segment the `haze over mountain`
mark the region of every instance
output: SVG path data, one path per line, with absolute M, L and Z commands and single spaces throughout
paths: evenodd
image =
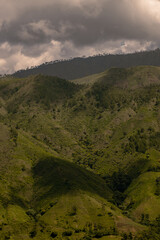
M 16 240 L 31 239 L 39 240 L 60 239 L 85 239 L 119 240 L 131 239 L 140 240 L 151 239 L 159 239 L 160 207 L 160 118 L 160 67 L 150 66 L 138 66 L 130 68 L 112 68 L 98 74 L 70 81 L 51 76 L 36 75 L 25 78 L 5 77 L 0 79 L 0 201 L 0 236 L 1 240 L 12 239 Z
M 121 67 L 125 68 L 135 66 L 145 65 L 160 66 L 160 49 L 155 49 L 157 50 L 151 51 L 141 52 L 129 54 L 112 55 L 102 55 L 85 58 L 76 58 L 69 60 L 52 62 L 48 62 L 36 67 L 34 67 L 30 69 L 25 70 L 21 70 L 13 74 L 13 76 L 18 77 L 26 77 L 31 75 L 40 74 L 53 76 L 57 76 L 62 78 L 70 80 L 83 77 L 89 75 L 102 72 L 103 71 L 108 68 L 115 67 Z

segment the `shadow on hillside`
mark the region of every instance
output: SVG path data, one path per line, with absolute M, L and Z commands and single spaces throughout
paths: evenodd
M 52 157 L 42 159 L 34 166 L 33 171 L 33 176 L 35 180 L 35 190 L 36 200 L 40 199 L 44 199 L 47 197 L 54 197 L 59 196 L 66 193 L 81 190 L 93 193 L 98 195 L 104 198 L 109 199 L 111 195 L 111 192 L 103 180 L 99 176 L 76 165 L 67 161 Z

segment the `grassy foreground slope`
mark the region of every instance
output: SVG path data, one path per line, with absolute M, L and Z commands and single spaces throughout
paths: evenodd
M 112 196 L 112 192 L 106 185 L 105 181 L 96 175 L 67 161 L 54 156 L 54 152 L 32 137 L 27 133 L 21 130 L 18 130 L 16 141 L 12 143 L 12 139 L 9 140 L 11 147 L 11 155 L 6 158 L 1 158 L 1 168 L 0 197 L 1 201 L 0 208 L 0 233 L 1 239 L 51 239 L 56 237 L 56 239 L 66 239 L 70 235 L 70 239 L 81 238 L 90 235 L 94 237 L 98 233 L 104 235 L 115 234 L 115 224 L 114 217 L 122 213 L 117 209 L 112 210 L 112 204 L 108 202 Z M 4 127 L 8 133 L 8 132 L 7 127 Z M 3 164 L 6 164 L 4 168 Z
M 121 232 L 132 233 L 133 237 L 139 232 L 155 225 L 160 214 L 160 133 L 160 68 L 144 66 L 126 69 L 112 68 L 100 74 L 76 81 L 79 85 L 54 77 L 50 77 L 39 75 L 29 77 L 25 79 L 7 78 L 0 78 L 0 204 L 0 233 L 1 239 L 81 239 L 121 239 Z

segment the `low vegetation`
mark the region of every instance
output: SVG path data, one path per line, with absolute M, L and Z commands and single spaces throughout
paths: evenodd
M 127 69 L 113 68 L 101 73 L 82 79 L 76 80 L 76 84 L 56 77 L 37 75 L 22 79 L 11 77 L 0 78 L 0 224 L 0 240 L 13 239 L 17 240 L 30 239 L 40 240 L 45 239 L 75 239 L 79 240 L 86 239 L 118 240 L 131 239 L 137 240 L 154 239 L 159 239 L 160 199 L 160 82 L 160 67 L 141 66 Z

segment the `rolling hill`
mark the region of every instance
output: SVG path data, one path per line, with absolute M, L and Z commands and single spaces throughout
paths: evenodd
M 111 239 L 159 239 L 160 205 L 160 90 L 160 68 L 153 66 L 138 66 L 127 68 L 110 68 L 99 74 L 94 75 L 69 81 L 53 76 L 36 75 L 23 78 L 17 78 L 12 76 L 0 78 L 0 190 L 0 239 L 47 239 L 100 239 L 104 240 Z

